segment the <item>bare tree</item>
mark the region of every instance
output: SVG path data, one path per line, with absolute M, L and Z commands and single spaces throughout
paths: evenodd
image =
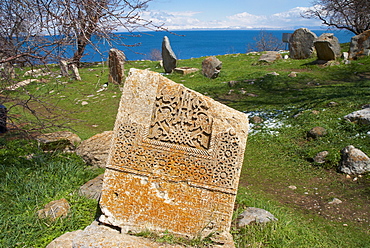
M 313 19 L 317 19 L 321 20 L 323 24 L 334 28 L 347 30 L 357 35 L 369 29 L 370 29 L 370 0 L 316 0 L 313 2 L 314 6 L 311 9 L 303 13 L 302 16 L 306 18 Z
M 263 30 L 261 30 L 258 35 L 258 36 L 252 38 L 256 42 L 252 45 L 253 46 L 249 45 L 249 50 L 252 51 L 276 51 L 280 50 L 284 48 L 284 43 L 271 33 Z

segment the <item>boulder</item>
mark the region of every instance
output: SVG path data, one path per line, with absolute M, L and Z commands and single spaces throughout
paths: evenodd
M 73 232 L 67 233 L 53 240 L 46 248 L 64 248 L 83 247 L 120 248 L 134 247 L 137 248 L 156 248 L 160 247 L 167 248 L 182 248 L 185 246 L 173 244 L 160 243 L 141 237 L 121 233 L 117 230 L 107 226 L 103 225 L 96 221 L 94 221 L 91 225 L 87 226 L 84 230 L 78 230 Z
M 203 60 L 202 65 L 202 71 L 203 75 L 207 77 L 212 79 L 217 78 L 219 74 L 222 67 L 222 62 L 215 57 L 214 55 Z
M 243 227 L 252 223 L 266 223 L 272 221 L 277 221 L 278 219 L 274 217 L 271 213 L 263 209 L 252 207 L 248 207 L 243 213 L 239 215 L 237 223 L 238 227 Z
M 363 56 L 369 56 L 370 54 L 370 30 L 368 30 L 364 32 L 351 38 L 351 40 L 349 52 L 349 59 L 356 59 Z
M 103 182 L 104 174 L 102 174 L 89 181 L 80 187 L 79 192 L 79 194 L 91 199 L 99 200 L 101 195 L 102 186 Z
M 164 36 L 162 43 L 162 56 L 163 66 L 166 73 L 170 73 L 176 68 L 177 60 L 176 56 L 171 47 L 170 42 L 167 36 Z
M 364 109 L 353 112 L 343 117 L 347 120 L 351 122 L 354 122 L 360 124 L 369 125 L 370 123 L 370 108 L 364 108 Z
M 87 164 L 98 167 L 105 168 L 112 139 L 113 135 L 113 131 L 106 131 L 102 133 L 97 134 L 86 140 L 81 143 L 76 150 L 76 153 L 83 158 L 83 159 Z
M 349 145 L 341 150 L 341 160 L 338 167 L 338 170 L 344 173 L 349 174 L 363 174 L 370 171 L 370 159 L 365 153 L 351 145 Z
M 335 37 L 333 33 L 324 33 L 318 38 L 314 41 L 314 46 L 316 50 L 318 59 L 327 61 L 331 60 L 335 60 L 341 56 L 341 49 L 339 41 L 337 37 Z
M 271 63 L 276 61 L 282 59 L 282 57 L 280 53 L 276 51 L 266 51 L 266 53 L 262 54 L 259 59 L 259 61 L 261 61 Z
M 53 201 L 45 205 L 44 209 L 39 210 L 37 213 L 39 218 L 42 219 L 46 218 L 50 218 L 53 220 L 54 220 L 60 217 L 66 217 L 70 208 L 68 201 L 66 199 L 62 198 L 63 199 Z
M 111 83 L 118 84 L 118 85 L 123 83 L 125 78 L 124 71 L 124 65 L 126 58 L 124 52 L 117 49 L 113 48 L 109 51 L 108 65 L 109 67 L 109 73 L 108 82 Z
M 74 151 L 77 146 L 81 141 L 80 137 L 73 133 L 68 131 L 59 131 L 57 132 L 49 133 L 37 135 L 35 138 L 39 143 L 42 149 L 45 150 L 59 150 L 70 151 Z
M 317 37 L 315 33 L 312 32 L 306 28 L 302 28 L 295 30 L 295 31 L 291 36 L 289 40 L 290 46 L 289 45 L 290 58 L 293 59 L 306 59 L 312 57 L 313 54 L 315 49 L 314 48 L 314 42 Z

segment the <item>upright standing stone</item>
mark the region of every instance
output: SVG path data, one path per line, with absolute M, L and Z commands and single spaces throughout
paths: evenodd
M 112 48 L 109 52 L 109 58 L 108 62 L 109 68 L 109 76 L 108 81 L 111 83 L 117 84 L 121 84 L 123 83 L 125 78 L 124 71 L 124 65 L 126 58 L 124 53 L 118 49 Z
M 61 76 L 66 77 L 70 76 L 69 75 L 68 68 L 68 61 L 64 60 L 60 60 L 60 64 Z
M 146 230 L 160 232 L 167 231 L 171 233 L 191 237 L 199 235 L 205 236 L 214 232 L 229 232 L 243 159 L 248 130 L 248 119 L 246 115 L 187 88 L 168 79 L 157 73 L 146 70 L 131 69 L 130 74 L 125 83 L 115 125 L 113 141 L 107 163 L 100 206 L 103 214 L 100 218 L 101 222 L 122 228 L 122 232 L 138 232 Z
M 81 79 L 78 68 L 76 64 L 73 63 L 70 65 L 72 70 L 73 76 L 75 80 L 81 81 Z
M 170 42 L 167 36 L 164 36 L 162 43 L 162 54 L 163 66 L 166 73 L 170 73 L 176 68 L 177 60 L 176 56 L 171 47 Z
M 0 133 L 4 133 L 7 132 L 8 128 L 7 130 L 7 108 L 3 105 L 0 104 Z
M 202 61 L 202 71 L 203 75 L 207 77 L 212 79 L 217 78 L 221 70 L 222 66 L 222 62 L 215 57 L 216 56 L 212 56 L 207 58 Z
M 333 33 L 324 33 L 318 38 L 314 41 L 314 45 L 316 50 L 318 59 L 321 60 L 329 61 L 331 60 L 335 60 L 341 56 L 341 49 L 339 41 L 337 37 L 335 37 Z
M 368 30 L 364 32 L 351 38 L 350 48 L 349 53 L 349 59 L 356 59 L 359 57 L 366 56 L 370 56 L 370 30 Z
M 314 42 L 317 37 L 315 33 L 312 32 L 306 28 L 302 28 L 295 30 L 295 31 L 291 36 L 289 42 L 290 43 L 289 50 L 290 54 L 290 58 L 295 59 L 306 59 L 312 56 L 312 55 L 314 51 Z

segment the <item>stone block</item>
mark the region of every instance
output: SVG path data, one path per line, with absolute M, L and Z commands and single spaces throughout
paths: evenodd
M 125 84 L 115 125 L 113 140 L 105 172 L 100 206 L 103 213 L 99 220 L 103 223 L 121 228 L 122 232 L 139 232 L 147 230 L 158 232 L 168 231 L 173 234 L 188 237 L 206 236 L 215 232 L 228 232 L 230 228 L 235 200 L 248 132 L 248 119 L 246 114 L 239 112 L 170 80 L 157 73 L 146 70 L 131 69 Z

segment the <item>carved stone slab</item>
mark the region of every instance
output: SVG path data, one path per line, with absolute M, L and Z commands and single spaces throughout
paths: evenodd
M 165 231 L 189 237 L 200 235 L 205 236 L 212 232 L 229 231 L 248 132 L 248 119 L 246 115 L 187 88 L 173 82 L 157 73 L 144 70 L 131 69 L 130 74 L 125 83 L 114 130 L 114 135 L 104 177 L 103 190 L 100 204 L 103 214 L 100 218 L 101 222 L 122 228 L 122 232 L 139 232 L 145 230 L 161 232 Z

